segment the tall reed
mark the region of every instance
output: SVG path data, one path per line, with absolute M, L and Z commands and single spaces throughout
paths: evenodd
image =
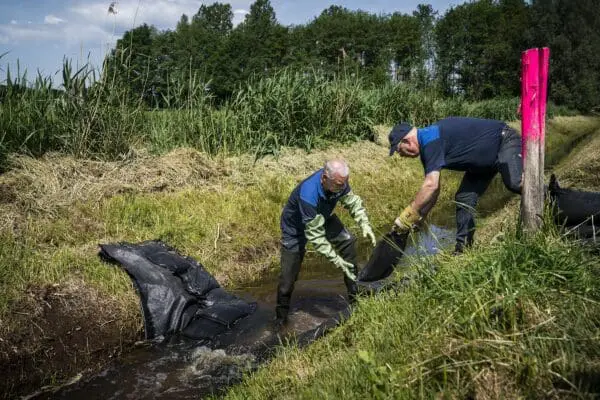
M 372 138 L 374 125 L 407 121 L 419 126 L 425 125 L 447 116 L 456 115 L 512 120 L 517 118 L 518 99 L 497 99 L 473 103 L 463 98 L 443 98 L 434 91 L 419 89 L 409 84 L 388 84 L 373 88 L 357 77 L 343 73 L 336 76 L 328 76 L 316 70 L 283 69 L 268 77 L 253 77 L 236 91 L 231 99 L 216 106 L 210 88 L 210 81 L 191 69 L 165 74 L 168 84 L 165 92 L 156 92 L 149 76 L 137 75 L 128 69 L 127 50 L 114 53 L 100 74 L 87 64 L 76 69 L 69 60 L 63 60 L 62 81 L 57 90 L 53 78 L 39 74 L 31 81 L 17 63 L 16 76 L 8 66 L 6 80 L 0 86 L 0 167 L 6 167 L 6 154 L 14 152 L 38 156 L 50 151 L 59 151 L 79 157 L 118 159 L 127 155 L 132 146 L 146 146 L 155 152 L 161 153 L 180 146 L 189 146 L 211 154 L 251 152 L 258 156 L 277 153 L 281 146 L 294 146 L 309 150 L 332 143 Z M 549 105 L 548 116 L 568 114 L 568 110 Z
M 96 71 L 87 64 L 75 70 L 70 61 L 65 59 L 62 68 L 62 84 L 56 90 L 52 77 L 43 76 L 39 73 L 32 81 L 28 79 L 27 72 L 17 68 L 17 73 L 14 78 L 8 65 L 5 83 L 0 88 L 0 159 L 3 167 L 7 153 L 16 152 L 38 156 L 50 151 L 59 151 L 76 156 L 114 159 L 126 154 L 134 140 L 134 134 L 143 130 L 143 105 L 140 101 L 132 100 L 132 96 L 124 86 L 118 85 L 108 76 L 97 77 Z

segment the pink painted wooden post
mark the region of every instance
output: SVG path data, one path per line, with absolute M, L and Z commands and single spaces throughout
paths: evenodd
M 522 55 L 522 96 L 521 100 L 522 132 L 522 150 L 524 174 L 521 206 L 522 220 L 526 231 L 534 232 L 541 227 L 544 201 L 543 186 L 545 131 L 545 121 L 549 52 L 549 48 L 537 49 L 526 50 Z

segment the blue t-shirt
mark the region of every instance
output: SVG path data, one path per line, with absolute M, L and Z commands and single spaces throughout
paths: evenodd
M 336 205 L 340 198 L 349 193 L 351 189 L 349 183 L 340 191 L 336 193 L 325 192 L 321 184 L 321 179 L 324 169 L 320 169 L 297 185 L 291 194 L 282 212 L 280 223 L 283 235 L 296 238 L 304 236 L 305 225 L 320 214 L 326 219 L 331 216 Z
M 420 157 L 426 174 L 443 169 L 462 171 L 479 171 L 491 169 L 495 166 L 502 138 L 501 134 L 506 125 L 503 121 L 484 119 L 460 117 L 450 117 L 441 120 L 432 125 L 418 130 L 417 136 L 420 147 Z

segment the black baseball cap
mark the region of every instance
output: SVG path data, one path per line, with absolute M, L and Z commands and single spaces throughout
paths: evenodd
M 390 156 L 392 156 L 397 149 L 398 145 L 405 136 L 412 130 L 413 126 L 408 123 L 403 122 L 395 125 L 392 129 L 389 135 L 390 149 Z

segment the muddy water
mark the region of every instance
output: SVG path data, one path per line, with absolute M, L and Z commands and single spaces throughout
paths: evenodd
M 258 306 L 254 314 L 240 321 L 228 332 L 211 343 L 186 340 L 179 338 L 160 343 L 143 342 L 125 357 L 101 373 L 85 381 L 81 381 L 54 393 L 46 393 L 33 398 L 84 399 L 195 399 L 204 395 L 217 392 L 239 381 L 243 372 L 254 369 L 271 355 L 277 346 L 290 340 L 296 340 L 301 344 L 306 344 L 322 335 L 325 329 L 336 325 L 338 321 L 348 316 L 349 312 L 342 275 L 332 266 L 323 264 L 322 260 L 309 254 L 306 259 L 294 292 L 288 326 L 278 333 L 272 330 L 276 297 L 277 277 L 276 272 L 258 284 L 239 288 L 232 292 L 245 299 L 256 302 Z M 428 231 L 420 233 L 417 240 L 408 246 L 405 252 L 404 263 L 410 262 L 411 256 L 431 254 L 453 243 L 453 232 L 432 225 Z M 358 253 L 364 256 L 363 264 L 371 253 L 369 248 L 361 248 Z

